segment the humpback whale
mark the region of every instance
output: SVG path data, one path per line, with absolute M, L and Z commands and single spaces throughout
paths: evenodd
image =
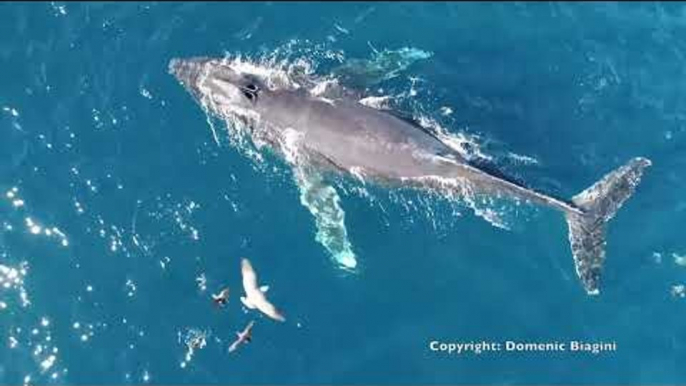
M 606 224 L 633 193 L 650 161 L 643 157 L 636 157 L 606 175 L 590 187 L 568 200 L 563 199 L 529 188 L 518 182 L 467 160 L 432 132 L 392 112 L 371 108 L 341 92 L 331 97 L 315 95 L 300 87 L 286 88 L 273 87 L 264 78 L 232 68 L 226 60 L 196 57 L 184 59 L 171 59 L 168 70 L 196 100 L 210 113 L 222 118 L 232 117 L 244 123 L 253 141 L 264 144 L 294 167 L 296 176 L 304 176 L 308 168 L 351 176 L 363 175 L 365 180 L 391 186 L 409 186 L 421 189 L 432 189 L 451 180 L 456 190 L 466 185 L 471 193 L 512 198 L 550 207 L 562 213 L 568 225 L 570 246 L 576 272 L 584 290 L 590 295 L 598 295 L 605 256 Z M 322 206 L 312 211 L 316 218 L 321 213 L 339 204 L 336 197 L 321 200 Z M 340 258 L 343 264 L 355 266 L 354 256 Z M 316 180 L 314 186 L 331 192 L 331 188 Z M 340 245 L 340 250 L 352 255 L 349 245 Z M 331 226 L 330 221 L 318 221 L 318 227 Z M 295 156 L 292 150 L 293 142 L 298 148 Z

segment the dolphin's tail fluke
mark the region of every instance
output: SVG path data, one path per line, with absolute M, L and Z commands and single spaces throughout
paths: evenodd
M 589 188 L 572 198 L 572 202 L 584 212 L 580 213 L 570 211 L 566 213 L 566 218 L 569 228 L 569 239 L 577 273 L 587 293 L 591 295 L 599 294 L 599 281 L 605 257 L 605 225 L 616 213 L 622 205 L 632 194 L 640 181 L 644 169 L 651 165 L 651 161 L 645 158 L 637 157 L 608 174 Z

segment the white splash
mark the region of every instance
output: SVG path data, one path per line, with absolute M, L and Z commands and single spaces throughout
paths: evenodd
M 135 284 L 132 279 L 128 278 L 125 284 L 126 292 L 127 290 L 127 295 L 128 297 L 132 297 L 135 295 L 137 288 Z
M 62 4 L 58 4 L 57 2 L 50 2 L 50 4 L 52 8 L 55 13 L 53 14 L 57 17 L 63 16 L 67 15 L 66 5 Z
M 57 359 L 55 355 L 50 355 L 42 361 L 40 365 L 42 371 L 44 372 L 50 369 L 54 364 L 56 360 Z
M 178 334 L 179 341 L 186 347 L 186 351 L 184 356 L 184 360 L 180 364 L 180 368 L 185 368 L 191 361 L 194 355 L 196 350 L 203 349 L 207 344 L 207 340 L 210 336 L 210 332 L 197 329 L 187 329 L 183 335 L 180 331 Z
M 469 160 L 476 158 L 487 160 L 492 160 L 493 157 L 484 153 L 481 149 L 481 145 L 479 143 L 479 137 L 475 135 L 470 135 L 460 132 L 454 133 L 449 131 L 442 126 L 434 119 L 420 113 L 417 118 L 417 122 L 423 127 L 430 130 L 445 144 L 462 155 L 465 158 Z
M 335 104 L 334 100 L 330 99 L 331 98 L 319 97 L 318 100 L 326 103 L 332 106 L 336 105 Z
M 205 292 L 207 288 L 207 279 L 204 273 L 202 273 L 195 279 L 198 286 L 199 291 L 201 292 Z
M 658 252 L 653 252 L 652 255 L 652 257 L 656 264 L 661 264 L 662 262 L 662 253 Z
M 306 162 L 304 159 L 300 159 L 301 153 L 299 148 L 300 146 L 300 142 L 304 134 L 292 128 L 286 128 L 283 132 L 281 139 L 281 149 L 284 153 L 285 159 L 290 165 L 296 166 L 301 163 Z
M 675 264 L 682 266 L 686 266 L 686 255 L 680 255 L 676 253 L 672 253 L 672 256 L 674 260 Z
M 492 199 L 478 199 L 476 194 L 472 185 L 467 179 L 461 178 L 448 178 L 441 176 L 427 176 L 410 179 L 403 179 L 408 182 L 419 181 L 423 183 L 434 187 L 443 197 L 466 204 L 477 216 L 481 217 L 494 226 L 502 229 L 509 230 L 510 228 L 500 211 L 490 207 L 492 203 Z
M 24 286 L 24 279 L 28 272 L 28 263 L 26 261 L 19 263 L 19 267 L 13 267 L 0 264 L 0 287 L 4 290 L 9 290 L 18 292 L 21 306 L 26 307 L 31 304 L 26 290 Z M 4 305 L 8 303 L 3 301 Z M 0 294 L 4 294 L 3 290 Z
M 388 109 L 390 106 L 390 102 L 392 98 L 389 96 L 371 96 L 360 99 L 358 102 L 363 105 L 373 108 L 378 109 Z
M 2 108 L 3 112 L 10 114 L 13 117 L 19 117 L 19 112 L 14 108 L 7 106 L 5 106 Z
M 440 108 L 441 115 L 446 116 L 448 116 L 452 114 L 453 113 L 453 109 L 447 106 L 444 106 Z
M 25 226 L 28 232 L 29 233 L 36 236 L 44 236 L 50 238 L 57 238 L 62 246 L 68 246 L 68 241 L 67 237 L 58 227 L 52 226 L 52 227 L 43 225 L 31 216 L 26 216 L 24 219 Z M 10 203 L 14 210 L 18 213 L 27 213 L 28 209 L 25 200 L 20 197 L 19 187 L 13 187 L 5 193 L 5 197 Z M 5 223 L 4 226 L 5 230 L 10 231 L 15 228 L 9 223 Z
M 509 152 L 508 157 L 521 164 L 531 165 L 535 165 L 539 164 L 539 163 L 538 159 L 529 156 L 516 154 L 516 153 Z
M 340 87 L 337 79 L 333 78 L 331 79 L 326 79 L 316 82 L 315 82 L 314 86 L 310 88 L 309 93 L 313 96 L 322 96 L 327 94 L 331 90 Z
M 139 91 L 140 95 L 147 99 L 153 99 L 153 97 L 150 91 L 144 87 L 141 87 Z
M 290 73 L 293 69 L 294 63 L 284 60 L 279 60 L 274 57 L 264 57 L 257 60 L 252 60 L 239 55 L 233 56 L 227 52 L 222 63 L 240 74 L 248 74 L 257 77 L 272 89 L 284 89 L 282 88 L 296 89 L 302 86 L 293 80 Z M 309 62 L 300 61 L 296 65 L 306 67 L 303 69 L 298 68 L 298 71 L 306 71 L 311 66 Z
M 340 32 L 347 35 L 348 34 L 351 32 L 347 29 L 346 29 L 335 23 L 334 26 L 335 29 Z
M 10 336 L 9 339 L 9 347 L 10 349 L 14 349 L 14 348 L 18 347 L 19 343 L 19 342 L 14 336 Z

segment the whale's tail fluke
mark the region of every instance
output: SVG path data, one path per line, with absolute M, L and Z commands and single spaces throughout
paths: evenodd
M 578 207 L 582 209 L 584 213 L 579 213 L 570 211 L 566 213 L 566 218 L 569 228 L 569 239 L 577 273 L 587 293 L 591 295 L 599 294 L 599 283 L 601 272 L 605 258 L 605 225 L 616 213 L 622 205 L 632 194 L 640 181 L 644 169 L 651 165 L 651 161 L 645 158 L 637 157 L 608 174 L 599 181 L 579 194 L 573 197 L 572 201 Z

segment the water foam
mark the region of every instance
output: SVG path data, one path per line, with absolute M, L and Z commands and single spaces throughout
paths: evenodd
M 488 197 L 484 197 L 477 195 L 475 190 L 469 180 L 460 177 L 448 178 L 440 176 L 426 176 L 417 178 L 405 179 L 409 182 L 420 181 L 426 185 L 433 186 L 443 197 L 466 204 L 478 216 L 482 218 L 494 226 L 502 229 L 509 230 L 510 226 L 506 220 L 502 208 L 495 208 L 495 199 Z

